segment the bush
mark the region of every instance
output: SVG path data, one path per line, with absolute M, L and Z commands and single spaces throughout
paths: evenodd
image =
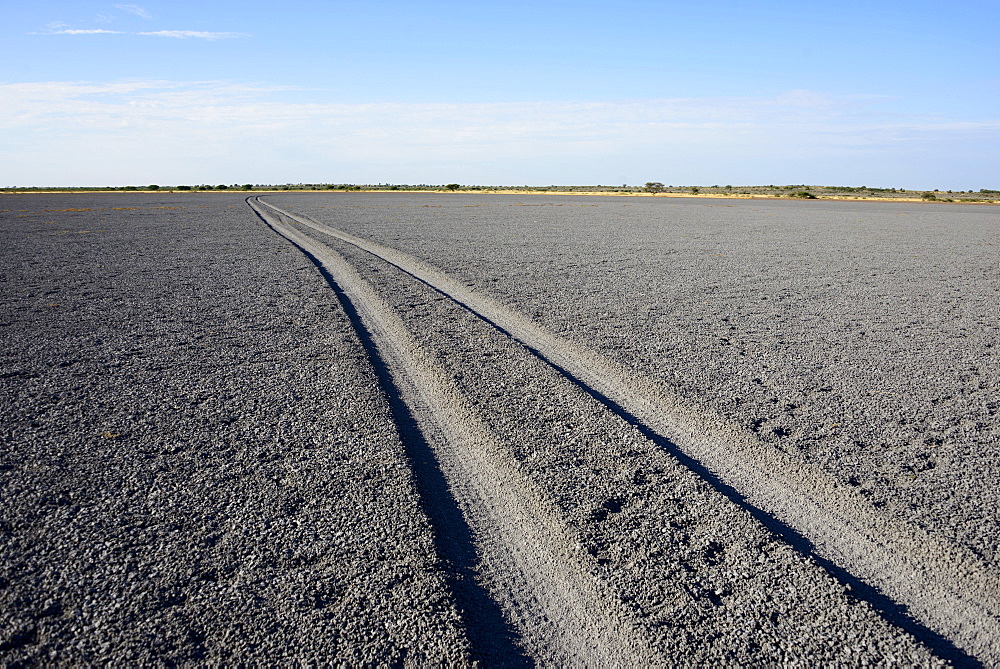
M 920 195 L 922 199 L 928 201 L 934 201 L 938 199 L 934 193 L 930 192 L 924 192 Z
M 242 190 L 247 191 L 251 190 L 253 188 L 252 184 L 244 184 L 241 186 Z
M 807 191 L 798 191 L 787 194 L 787 197 L 805 199 L 818 199 L 815 195 Z
M 460 184 L 456 183 L 450 183 L 446 185 L 446 188 L 452 191 L 456 191 L 457 190 L 461 187 Z
M 176 190 L 183 191 L 189 191 L 191 190 L 191 186 L 183 185 L 176 187 Z
M 227 190 L 229 186 L 222 184 L 215 186 L 215 189 L 220 190 Z
M 156 184 L 152 184 L 148 186 L 148 190 L 150 190 L 155 191 L 160 189 L 160 186 Z
M 651 193 L 655 193 L 664 192 L 665 189 L 663 184 L 660 182 L 646 182 L 644 186 L 644 191 Z

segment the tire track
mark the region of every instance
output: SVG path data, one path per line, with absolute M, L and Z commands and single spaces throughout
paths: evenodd
M 298 221 L 284 212 L 266 210 L 252 197 L 246 201 L 270 227 L 312 258 L 338 287 L 360 318 L 429 448 L 426 457 L 436 457 L 450 493 L 474 535 L 480 562 L 475 576 L 517 628 L 525 653 L 542 664 L 593 666 L 649 665 L 662 663 L 612 593 L 596 578 L 591 563 L 560 516 L 520 470 L 431 359 L 418 345 L 402 321 L 340 255 L 285 223 Z M 500 654 L 483 658 L 492 663 L 525 660 Z M 415 469 L 426 468 L 426 463 L 414 463 Z
M 965 652 L 989 663 L 1000 663 L 1000 576 L 994 566 L 988 565 L 961 547 L 938 538 L 913 525 L 884 518 L 865 498 L 828 476 L 716 418 L 689 406 L 662 388 L 657 381 L 548 332 L 522 314 L 468 288 L 442 272 L 406 254 L 261 202 L 278 214 L 361 249 L 393 265 L 445 295 L 514 338 L 622 416 L 629 419 L 719 489 L 734 498 L 804 551 L 813 552 L 828 569 L 848 582 L 857 581 L 875 588 L 868 598 L 889 617 L 922 638 L 943 655 L 959 661 L 970 659 Z M 920 623 L 907 624 L 910 616 Z

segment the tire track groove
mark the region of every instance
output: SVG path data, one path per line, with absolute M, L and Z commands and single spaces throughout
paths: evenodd
M 470 566 L 468 554 L 458 558 L 477 583 L 464 585 L 466 592 L 482 586 L 493 598 L 477 606 L 499 605 L 518 630 L 525 651 L 542 664 L 606 666 L 645 665 L 661 663 L 618 600 L 596 578 L 588 557 L 554 508 L 520 470 L 431 359 L 417 344 L 399 318 L 345 260 L 331 249 L 281 221 L 295 219 L 286 213 L 265 211 L 258 200 L 246 200 L 270 227 L 311 257 L 325 273 L 358 318 L 398 392 L 426 447 L 414 449 L 415 468 L 431 466 L 423 458 L 436 459 L 445 481 L 430 482 L 438 497 L 448 490 L 465 521 L 450 519 L 450 524 L 464 521 L 472 534 L 480 562 Z M 487 648 L 487 662 L 522 663 L 526 658 L 510 648 Z M 427 472 L 415 472 L 427 481 Z M 469 619 L 470 628 L 479 623 Z M 446 554 L 455 550 L 443 547 Z
M 894 622 L 909 629 L 944 656 L 960 662 L 970 660 L 968 653 L 992 664 L 1000 661 L 1000 573 L 964 548 L 934 536 L 910 523 L 884 517 L 865 498 L 813 467 L 759 441 L 755 436 L 691 406 L 662 388 L 660 383 L 605 357 L 552 334 L 522 314 L 471 289 L 433 267 L 402 252 L 262 202 L 273 211 L 376 256 L 431 287 L 513 337 L 617 413 L 628 418 L 723 493 L 738 501 L 773 529 L 785 535 L 798 549 L 813 553 L 832 573 L 847 582 L 867 585 L 867 598 Z

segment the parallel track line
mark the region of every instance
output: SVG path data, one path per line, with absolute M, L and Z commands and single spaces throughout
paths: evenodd
M 542 664 L 609 667 L 662 664 L 623 606 L 595 575 L 589 560 L 556 509 L 536 489 L 427 353 L 423 351 L 400 318 L 338 253 L 283 222 L 284 212 L 272 212 L 251 199 L 247 201 L 274 230 L 315 260 L 333 278 L 356 309 L 394 377 L 397 387 L 438 459 L 451 492 L 474 533 L 482 557 L 482 581 L 518 628 L 527 652 Z
M 515 338 L 569 378 L 622 409 L 649 430 L 674 444 L 683 456 L 737 492 L 746 501 L 808 541 L 815 555 L 871 586 L 903 607 L 907 614 L 953 644 L 986 663 L 1000 664 L 1000 572 L 964 548 L 907 522 L 887 517 L 856 491 L 810 465 L 760 441 L 754 435 L 690 405 L 662 387 L 662 383 L 591 350 L 553 334 L 523 314 L 472 289 L 434 267 L 403 252 L 257 200 L 275 213 L 367 252 L 428 285 Z

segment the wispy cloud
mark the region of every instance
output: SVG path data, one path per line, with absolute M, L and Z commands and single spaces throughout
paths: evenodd
M 220 32 L 177 30 L 162 30 L 158 31 L 139 32 L 137 34 L 145 36 L 155 36 L 182 39 L 196 38 L 211 41 L 247 37 L 248 35 L 244 33 L 234 32 Z
M 115 7 L 120 10 L 145 19 L 152 19 L 153 17 L 150 13 L 140 6 L 133 4 L 116 4 Z
M 101 29 L 61 29 L 57 30 L 53 30 L 46 33 L 46 34 L 65 35 L 78 35 L 101 34 L 124 34 L 120 31 Z
M 131 35 L 172 38 L 177 39 L 199 39 L 210 41 L 244 38 L 252 36 L 246 33 L 181 30 L 168 30 L 133 32 L 104 29 L 77 29 L 62 27 L 66 24 L 55 24 L 47 27 L 44 32 L 30 34 L 57 35 L 94 35 L 98 34 Z
M 277 86 L 205 82 L 126 81 L 109 83 L 56 82 L 0 85 L 0 155 L 0 183 L 165 182 L 360 180 L 443 183 L 457 173 L 469 183 L 627 182 L 626 176 L 677 183 L 864 183 L 897 186 L 961 188 L 954 178 L 956 164 L 977 177 L 965 187 L 995 187 L 1000 175 L 991 156 L 999 152 L 1000 119 L 950 118 L 876 112 L 877 100 L 831 96 L 805 90 L 762 98 L 704 98 L 577 102 L 492 103 L 348 104 L 319 99 L 301 102 L 303 91 Z M 929 146 L 947 146 L 950 164 Z M 298 102 L 287 101 L 285 92 L 295 92 Z

